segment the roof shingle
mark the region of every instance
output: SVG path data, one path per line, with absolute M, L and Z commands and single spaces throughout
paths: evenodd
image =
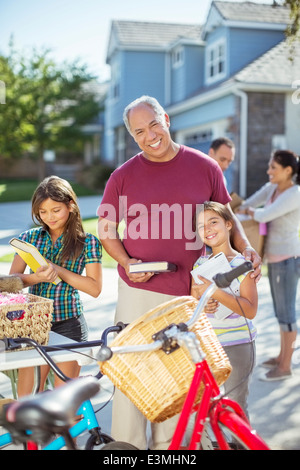
M 118 41 L 121 46 L 134 46 L 139 45 L 159 47 L 165 47 L 178 39 L 183 38 L 195 40 L 200 40 L 202 28 L 199 24 L 186 24 L 164 23 L 129 21 L 114 20 L 113 25 L 118 37 Z
M 291 47 L 288 40 L 284 40 L 237 73 L 234 78 L 238 81 L 249 84 L 259 84 L 278 85 L 291 86 L 294 81 L 300 77 L 300 50 L 299 43 L 296 44 L 291 55 Z
M 287 7 L 279 5 L 275 6 L 268 4 L 260 4 L 252 2 L 236 2 L 214 1 L 213 4 L 225 20 L 248 22 L 259 22 L 277 24 L 286 24 L 290 22 L 290 9 Z

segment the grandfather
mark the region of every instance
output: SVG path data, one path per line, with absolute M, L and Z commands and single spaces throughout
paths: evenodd
M 155 98 L 144 96 L 129 104 L 124 111 L 124 123 L 141 151 L 113 172 L 106 186 L 101 204 L 98 209 L 99 221 L 99 236 L 104 248 L 118 263 L 119 280 L 117 309 L 115 320 L 129 323 L 156 306 L 175 297 L 190 294 L 190 272 L 194 262 L 205 248 L 197 243 L 195 235 L 192 231 L 194 214 L 197 206 L 207 200 L 213 200 L 229 206 L 230 198 L 225 186 L 222 172 L 216 162 L 201 152 L 176 143 L 171 138 L 169 116 Z M 128 399 L 117 390 L 113 401 L 112 435 L 114 439 L 128 442 L 141 449 L 167 449 L 177 421 L 177 416 L 160 424 L 152 424 L 152 434 L 150 444 L 146 438 L 146 420 Z M 252 248 L 239 222 L 235 218 L 236 224 L 233 233 L 233 241 L 236 249 L 252 261 L 255 267 L 254 276 L 260 277 L 260 258 Z M 175 263 L 178 271 L 155 274 L 147 272 L 134 274 L 129 272 L 129 265 L 140 261 L 163 261 Z M 119 237 L 118 226 L 123 219 L 126 224 L 123 239 Z

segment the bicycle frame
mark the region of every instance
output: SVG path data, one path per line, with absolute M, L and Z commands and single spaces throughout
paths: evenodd
M 69 431 L 72 438 L 76 438 L 82 434 L 86 431 L 92 432 L 100 428 L 94 412 L 92 405 L 90 401 L 85 401 L 80 407 L 77 413 L 83 416 L 81 420 L 71 427 Z M 61 436 L 52 441 L 40 450 L 59 450 L 63 448 L 66 444 L 65 439 Z M 10 444 L 13 442 L 10 433 L 6 433 L 0 436 L 0 448 Z M 27 442 L 27 450 L 38 450 L 38 446 L 33 442 Z
M 55 347 L 47 346 L 41 346 L 29 338 L 19 338 L 9 339 L 10 344 L 16 345 L 24 342 L 34 347 L 58 376 L 65 381 L 69 380 L 69 378 L 63 374 L 55 362 L 48 356 L 47 351 L 49 352 L 58 348 L 63 349 L 79 349 L 86 346 L 92 347 L 101 345 L 107 342 L 107 337 L 110 332 L 119 332 L 120 328 L 115 325 L 104 330 L 100 341 L 89 341 L 81 343 L 75 343 L 56 345 Z M 86 401 L 81 406 L 77 412 L 78 416 L 82 415 L 82 419 L 72 426 L 69 431 L 72 438 L 76 438 L 87 431 L 96 438 L 98 437 L 100 428 L 92 405 L 90 401 Z M 65 439 L 61 436 L 60 436 L 44 447 L 40 450 L 61 450 L 66 444 Z M 6 433 L 0 436 L 0 449 L 8 445 L 13 443 L 10 433 Z M 26 444 L 27 450 L 38 450 L 38 445 L 31 441 Z M 99 379 L 103 375 L 99 373 L 95 376 Z
M 208 417 L 220 450 L 231 450 L 220 427 L 220 423 L 226 425 L 231 429 L 235 431 L 236 436 L 240 438 L 250 449 L 261 450 L 268 450 L 268 447 L 260 437 L 256 435 L 250 427 L 247 417 L 240 406 L 235 402 L 227 398 L 221 396 L 219 388 L 205 359 L 203 361 L 196 363 L 196 367 L 189 391 L 185 400 L 169 449 L 170 450 L 179 450 L 181 446 L 187 427 L 191 415 L 196 412 L 195 423 L 190 441 L 186 449 L 189 450 L 198 450 L 200 446 L 201 440 L 206 422 Z M 204 385 L 204 390 L 202 398 L 199 404 L 195 405 L 197 394 L 202 384 Z

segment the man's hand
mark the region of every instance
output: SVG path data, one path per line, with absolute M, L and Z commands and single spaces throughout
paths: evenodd
M 254 278 L 256 283 L 260 280 L 261 276 L 261 270 L 262 262 L 261 258 L 258 254 L 253 248 L 249 246 L 244 249 L 242 253 L 246 260 L 247 261 L 251 261 L 251 262 L 253 266 L 254 270 L 250 275 L 251 278 Z
M 129 272 L 129 268 L 130 264 L 142 262 L 142 260 L 133 259 L 131 258 L 124 267 L 127 275 L 130 281 L 137 283 L 147 282 L 154 274 L 154 273 L 149 272 L 135 273 L 131 273 Z

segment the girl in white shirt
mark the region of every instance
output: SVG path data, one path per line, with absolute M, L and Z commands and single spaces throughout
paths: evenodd
M 230 376 L 224 384 L 226 395 L 238 402 L 248 415 L 247 400 L 250 379 L 255 361 L 255 344 L 256 330 L 251 320 L 256 316 L 258 299 L 256 281 L 249 274 L 238 277 L 239 287 L 239 292 L 235 295 L 218 288 L 205 307 L 205 312 L 213 327 L 215 332 L 227 355 L 232 366 L 232 371 Z M 199 213 L 196 218 L 196 231 L 202 241 L 211 248 L 213 257 L 222 251 L 233 268 L 245 262 L 245 257 L 231 247 L 230 236 L 234 223 L 232 216 L 225 206 L 217 202 L 209 201 L 203 204 Z M 198 277 L 204 284 L 198 284 L 192 279 L 191 295 L 198 299 L 202 296 L 210 281 L 203 277 Z M 229 309 L 229 315 L 221 319 L 214 315 L 220 303 Z M 209 256 L 202 256 L 196 261 L 194 268 L 208 261 Z

